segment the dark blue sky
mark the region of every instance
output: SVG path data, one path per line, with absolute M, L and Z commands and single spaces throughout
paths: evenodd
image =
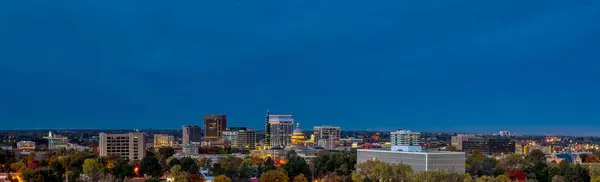
M 600 121 L 600 0 L 504 0 L 493 1 L 465 0 L 303 1 L 281 0 L 251 1 L 229 0 L 207 1 L 188 0 L 172 1 L 121 0 L 77 1 L 51 0 L 27 1 L 8 0 L 0 2 L 0 120 L 4 129 L 60 128 L 178 128 L 184 124 L 201 124 L 204 113 L 228 113 L 230 125 L 247 126 L 262 129 L 264 112 L 267 108 L 278 113 L 292 113 L 305 129 L 316 125 L 338 125 L 345 129 L 386 129 L 405 128 L 422 131 L 453 131 L 494 132 L 502 129 L 525 133 L 599 134 Z

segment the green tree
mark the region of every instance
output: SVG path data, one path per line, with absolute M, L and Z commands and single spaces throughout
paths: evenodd
M 247 179 L 256 176 L 258 172 L 258 168 L 252 159 L 248 158 L 246 159 L 245 159 L 239 167 L 238 170 L 238 176 L 243 179 Z
M 293 178 L 293 182 L 308 182 L 308 179 L 304 176 L 305 175 L 301 173 L 301 174 L 298 175 Z
M 367 161 L 357 165 L 357 170 L 353 171 L 352 177 L 354 181 L 362 181 L 368 179 L 374 181 L 404 181 L 408 180 L 412 172 L 412 168 L 408 165 L 402 164 L 388 164 L 384 162 L 380 161 Z
M 167 168 L 170 169 L 174 166 L 177 165 L 179 165 L 181 162 L 176 158 L 173 157 L 171 158 L 167 161 Z
M 199 168 L 197 165 L 195 160 L 191 158 L 187 157 L 185 157 L 180 160 L 180 164 L 181 168 L 188 173 L 192 174 L 196 174 L 199 172 Z
M 472 175 L 473 176 L 488 176 L 493 175 L 494 167 L 496 166 L 497 162 L 494 158 L 487 157 L 482 153 L 477 151 L 473 151 L 471 156 L 467 158 L 466 163 L 466 171 Z
M 171 168 L 170 173 L 171 176 L 174 180 L 174 182 L 186 182 L 187 178 L 187 174 L 183 171 L 180 165 L 176 165 Z
M 262 174 L 259 181 L 276 182 L 288 182 L 289 180 L 288 176 L 285 171 L 281 170 L 269 170 Z
M 528 163 L 541 162 L 546 162 L 546 158 L 544 153 L 540 150 L 538 149 L 534 149 L 525 157 L 525 161 Z
M 122 181 L 126 178 L 130 178 L 134 176 L 133 167 L 133 166 L 128 163 L 127 160 L 119 158 L 114 161 L 113 160 L 112 168 L 109 169 L 109 171 L 118 181 Z
M 522 169 L 522 166 L 523 168 L 525 162 L 524 158 L 520 155 L 516 154 L 511 154 L 513 155 L 510 155 L 504 159 L 498 164 L 500 168 L 504 169 L 504 171 L 509 171 L 513 169 Z
M 565 175 L 564 174 L 565 181 L 574 182 L 587 182 L 591 180 L 589 173 L 587 169 L 578 164 L 574 166 L 571 166 L 567 171 Z
M 458 151 L 457 147 L 451 145 L 447 145 L 446 147 L 446 151 Z
M 528 173 L 529 175 L 529 179 L 536 180 L 539 182 L 547 182 L 551 180 L 552 178 L 550 175 L 549 168 L 546 162 L 542 162 L 537 160 L 534 160 L 532 164 L 526 165 L 529 166 L 525 168 L 524 172 Z
M 162 157 L 166 159 L 172 157 L 175 153 L 174 149 L 171 147 L 163 147 L 159 148 L 158 152 L 160 155 Z
M 232 180 L 226 176 L 224 175 L 218 175 L 218 177 L 217 175 L 213 181 L 216 182 L 232 182 Z
M 155 156 L 151 155 L 152 156 L 147 156 L 142 159 L 140 167 L 140 173 L 143 174 L 149 175 L 155 178 L 159 178 L 161 177 L 163 172 L 158 160 Z
M 85 159 L 83 166 L 82 166 L 84 174 L 91 178 L 92 181 L 98 181 L 100 177 L 103 173 L 105 169 L 105 167 L 102 163 L 101 164 L 97 158 L 88 158 L 90 159 Z
M 300 174 L 302 174 L 309 179 L 311 178 L 311 171 L 309 165 L 307 164 L 305 159 L 301 157 L 294 153 L 290 154 L 287 158 L 287 162 L 283 167 L 283 168 L 288 174 L 288 178 L 292 179 Z

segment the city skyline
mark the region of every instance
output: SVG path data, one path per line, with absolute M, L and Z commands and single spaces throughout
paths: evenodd
M 420 131 L 475 132 L 494 132 L 506 130 L 518 133 L 584 135 L 596 135 L 600 127 L 600 85 L 596 84 L 599 73 L 600 24 L 591 23 L 600 18 L 596 12 L 600 5 L 598 1 L 574 1 L 554 3 L 538 0 L 526 1 L 510 0 L 505 2 L 439 1 L 348 2 L 344 1 L 269 1 L 261 3 L 248 3 L 225 1 L 131 2 L 109 1 L 72 3 L 57 1 L 50 3 L 2 2 L 0 17 L 0 118 L 2 129 L 94 128 L 179 128 L 187 124 L 202 125 L 203 114 L 226 113 L 231 125 L 248 127 L 260 130 L 264 128 L 264 113 L 267 108 L 276 113 L 290 113 L 303 128 L 321 125 L 341 126 L 343 130 L 408 128 Z

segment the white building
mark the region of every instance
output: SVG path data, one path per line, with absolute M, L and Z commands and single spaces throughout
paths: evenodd
M 384 150 L 357 149 L 357 163 L 363 163 L 367 161 L 381 161 L 392 164 L 403 164 L 410 165 L 414 171 L 424 171 L 439 170 L 443 169 L 447 171 L 456 171 L 461 173 L 465 173 L 465 162 L 466 160 L 464 152 L 408 152 Z
M 392 151 L 418 152 L 422 152 L 422 147 L 420 141 L 420 133 L 418 132 L 412 132 L 409 130 L 398 130 L 394 132 L 391 132 L 390 138 L 391 142 L 391 147 Z
M 500 130 L 499 135 L 505 137 L 512 136 L 511 132 L 507 131 L 501 131 Z
M 136 133 L 113 134 L 100 133 L 99 140 L 99 150 L 100 156 L 104 156 L 115 155 L 127 158 L 132 161 L 136 161 L 140 160 L 145 157 L 146 151 L 146 140 L 145 133 L 135 132 Z
M 36 143 L 32 141 L 19 141 L 21 142 L 17 142 L 17 149 L 20 150 L 35 150 L 36 146 Z

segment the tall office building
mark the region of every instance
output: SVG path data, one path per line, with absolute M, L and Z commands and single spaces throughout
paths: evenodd
M 204 140 L 208 142 L 222 142 L 222 132 L 226 130 L 226 119 L 226 115 L 217 115 L 213 114 L 211 115 L 205 115 L 204 118 Z
M 202 130 L 200 126 L 194 125 L 184 125 L 183 127 L 182 138 L 182 142 L 183 144 L 198 143 L 202 142 Z
M 270 146 L 273 147 L 278 146 L 283 148 L 291 144 L 291 137 L 293 133 L 294 127 L 294 121 L 292 115 L 268 115 L 269 123 L 270 126 L 269 129 Z
M 251 129 L 247 129 L 246 127 L 232 127 L 223 132 L 223 141 L 225 145 L 229 145 L 233 148 L 239 148 L 252 150 L 255 149 L 256 141 L 256 133 L 255 131 Z
M 172 147 L 174 144 L 174 137 L 167 134 L 154 134 L 154 138 L 153 147 L 156 149 L 163 147 Z
M 144 133 L 136 132 L 137 133 L 114 134 L 99 133 L 99 150 L 100 156 L 104 156 L 115 155 L 123 157 L 128 159 L 132 161 L 138 161 L 145 157 L 146 152 L 145 148 L 146 146 L 146 138 Z
M 422 152 L 422 148 L 420 140 L 420 133 L 418 132 L 413 132 L 409 130 L 398 130 L 390 133 L 390 140 L 392 151 L 418 152 Z
M 318 145 L 326 149 L 333 149 L 338 146 L 340 145 L 340 139 L 341 131 L 340 127 L 336 126 L 315 126 L 314 128 L 313 135 L 314 133 L 314 138 L 317 144 Z
M 266 149 L 270 149 L 271 147 L 270 132 L 270 128 L 271 128 L 269 120 L 270 113 L 267 109 L 267 112 L 265 118 L 265 135 L 264 144 L 263 148 Z
M 246 129 L 248 130 L 239 131 L 238 135 L 238 139 L 237 144 L 239 148 L 244 148 L 250 150 L 254 150 L 256 147 L 256 131 L 252 129 Z

